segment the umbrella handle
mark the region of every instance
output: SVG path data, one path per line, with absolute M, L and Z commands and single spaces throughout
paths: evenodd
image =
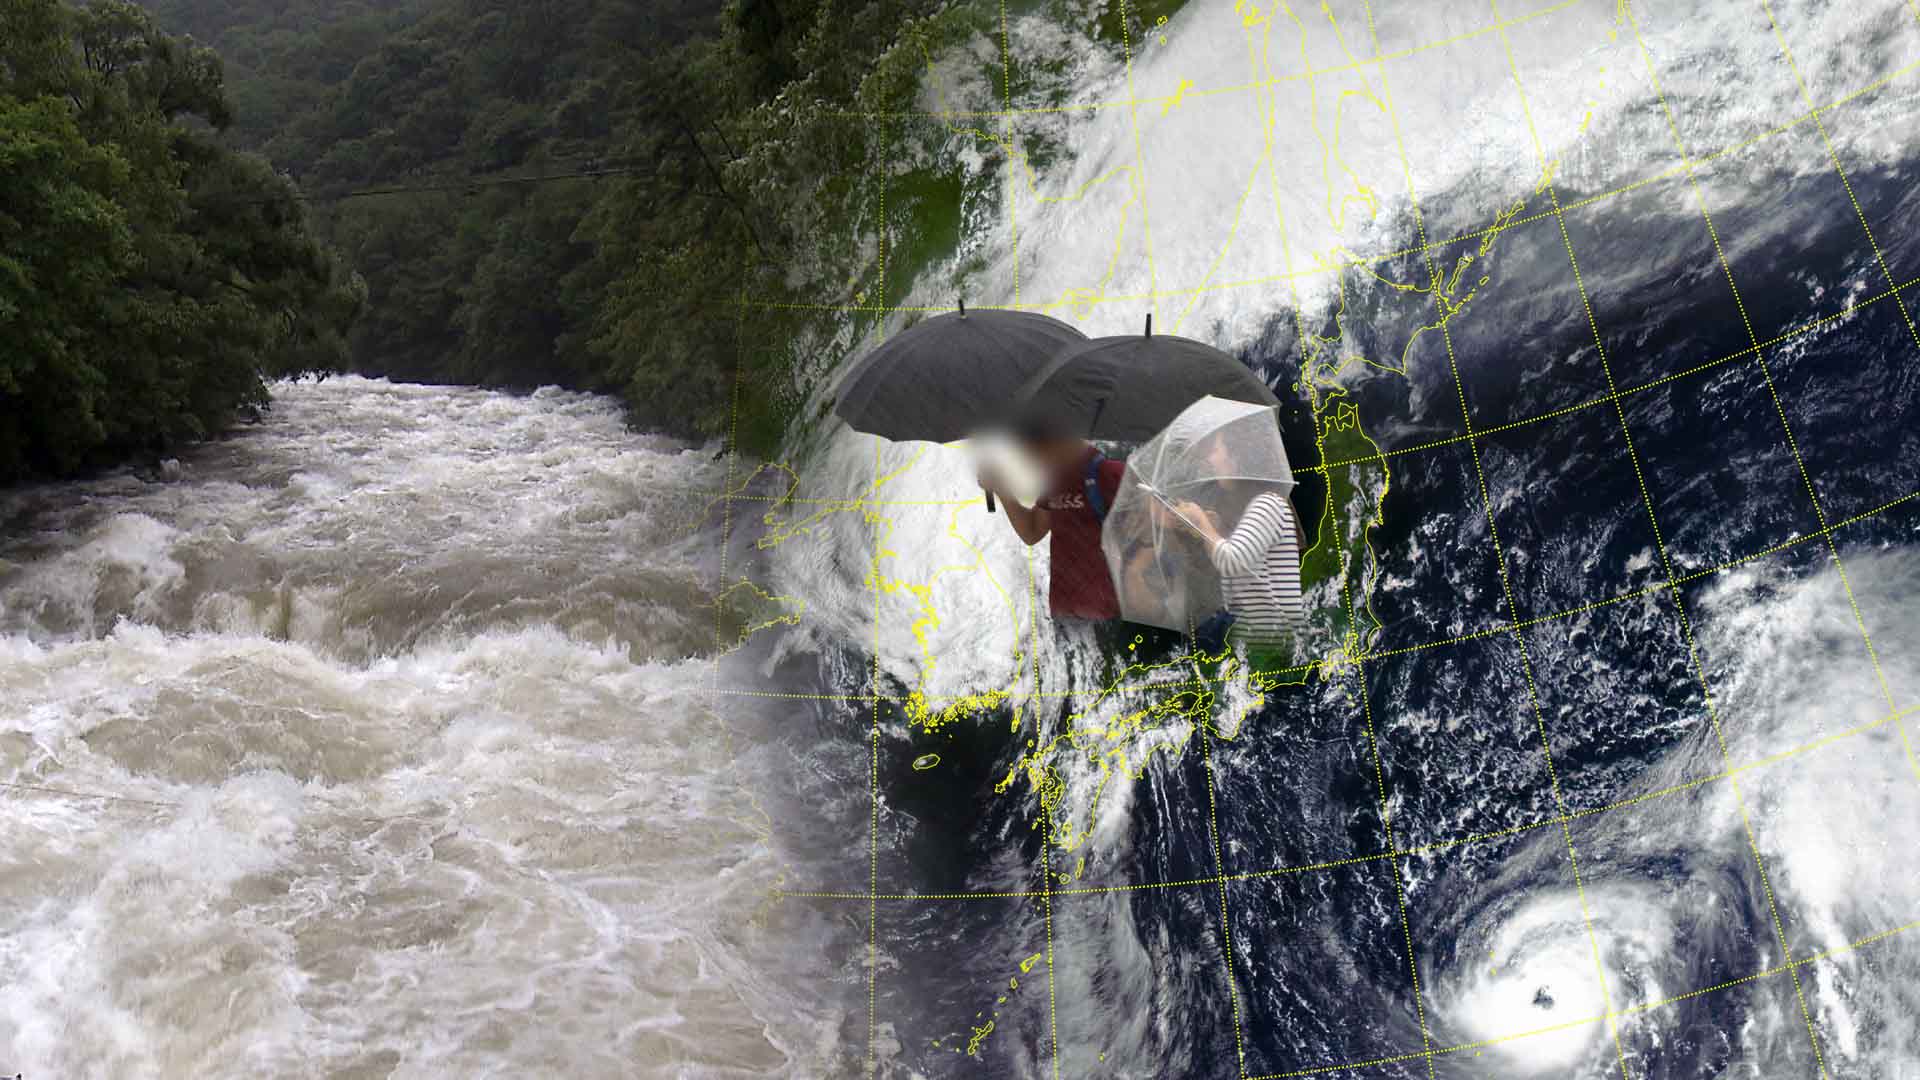
M 985 492 L 985 501 L 987 512 L 990 514 L 995 512 L 996 508 L 995 496 L 991 491 Z

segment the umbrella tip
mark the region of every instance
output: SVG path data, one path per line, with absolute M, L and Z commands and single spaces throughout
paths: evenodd
M 1146 316 L 1145 333 L 1145 337 L 1150 338 L 1152 334 L 1152 315 L 1150 311 Z

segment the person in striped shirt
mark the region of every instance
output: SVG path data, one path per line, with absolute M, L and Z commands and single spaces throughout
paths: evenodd
M 1303 546 L 1297 520 L 1287 496 L 1267 487 L 1252 496 L 1230 532 L 1223 532 L 1217 517 L 1194 501 L 1183 501 L 1164 511 L 1169 522 L 1179 522 L 1200 537 L 1219 576 L 1226 609 L 1195 629 L 1197 643 L 1209 653 L 1223 650 L 1228 635 L 1262 651 L 1290 648 L 1307 624 L 1298 571 Z M 1230 449 L 1222 438 L 1209 449 L 1208 456 L 1220 475 L 1233 475 Z

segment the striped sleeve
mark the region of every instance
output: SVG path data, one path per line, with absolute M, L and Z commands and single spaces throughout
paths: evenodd
M 1240 577 L 1256 573 L 1265 563 L 1268 551 L 1276 547 L 1284 539 L 1290 549 L 1293 542 L 1291 516 L 1283 499 L 1269 493 L 1254 499 L 1231 534 L 1214 545 L 1211 554 L 1216 570 L 1224 577 Z

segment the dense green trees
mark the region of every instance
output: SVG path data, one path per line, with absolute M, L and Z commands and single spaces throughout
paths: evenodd
M 278 92 L 267 126 L 242 111 L 232 136 L 293 172 L 314 202 L 318 227 L 368 282 L 371 301 L 350 338 L 353 369 L 407 379 L 523 386 L 556 383 L 623 394 L 640 425 L 700 436 L 729 430 L 736 364 L 745 363 L 746 434 L 762 447 L 778 434 L 807 384 L 799 343 L 813 332 L 832 337 L 831 320 L 797 308 L 741 308 L 743 294 L 764 302 L 852 302 L 877 268 L 883 130 L 859 111 L 907 107 L 929 52 L 997 27 L 997 9 L 963 4 L 936 16 L 934 0 L 456 0 L 409 0 L 333 5 L 242 0 L 153 0 L 169 25 L 193 32 L 234 58 L 239 102 Z M 433 188 L 377 197 L 341 197 L 367 188 Z M 519 185 L 502 180 L 582 173 L 589 177 Z
M 63 474 L 121 456 L 208 435 L 266 403 L 266 377 L 334 368 L 346 361 L 345 330 L 364 298 L 360 283 L 311 235 L 297 190 L 261 160 L 223 147 L 215 132 L 231 120 L 219 59 L 209 50 L 159 32 L 142 9 L 114 0 L 71 10 L 55 0 L 0 0 L 0 483 L 33 474 Z
M 28 343 L 0 359 L 0 478 L 62 469 L 212 431 L 265 401 L 262 376 L 335 367 L 410 380 L 525 387 L 551 383 L 621 394 L 639 425 L 697 436 L 737 432 L 750 449 L 768 450 L 873 321 L 870 309 L 902 298 L 915 273 L 959 249 L 962 220 L 995 216 L 1008 154 L 1001 125 L 927 119 L 926 70 L 945 56 L 945 92 L 987 109 L 1010 93 L 1034 101 L 1044 65 L 999 64 L 1000 7 L 975 0 L 410 0 L 145 0 L 154 20 L 122 0 L 73 9 L 56 0 L 0 0 L 0 329 Z M 1124 9 L 1144 33 L 1142 8 L 1101 0 L 1043 0 L 1103 41 Z M 1020 153 L 1044 168 L 1052 135 L 1044 125 L 1018 133 Z M 948 263 L 959 291 L 978 264 Z M 301 185 L 298 192 L 248 151 L 264 155 Z
M 621 394 L 639 425 L 697 436 L 737 432 L 751 449 L 769 449 L 872 322 L 872 308 L 901 299 L 915 274 L 961 247 L 961 221 L 995 216 L 1008 151 L 1000 124 L 927 119 L 926 71 L 944 56 L 944 92 L 988 109 L 1008 94 L 1044 99 L 1045 64 L 999 64 L 1000 8 L 974 0 L 416 0 L 146 0 L 146 11 L 124 1 L 0 0 L 0 375 L 0 482 L 30 472 L 61 472 L 211 432 L 265 403 L 264 378 L 336 367 L 403 379 L 523 387 L 552 383 Z M 1153 8 L 1101 0 L 1042 0 L 1104 42 L 1125 10 L 1141 34 Z M 1043 123 L 1016 136 L 1030 166 L 1045 167 L 1055 136 Z M 979 263 L 947 262 L 957 292 Z

